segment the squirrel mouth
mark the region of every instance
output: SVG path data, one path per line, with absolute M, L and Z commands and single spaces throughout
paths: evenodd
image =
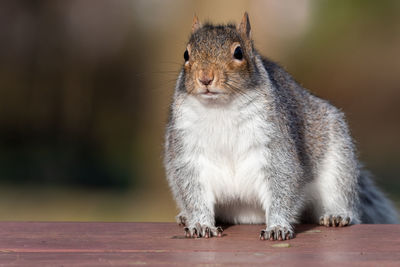
M 206 92 L 202 93 L 208 95 L 214 95 L 219 93 L 215 92 L 209 91 L 207 88 Z
M 205 93 L 201 93 L 200 96 L 203 98 L 210 99 L 214 99 L 218 98 L 221 94 L 220 93 L 206 92 Z
M 208 97 L 217 97 L 222 94 L 224 93 L 221 92 L 211 91 L 208 89 L 204 90 L 206 91 L 200 93 L 201 96 Z

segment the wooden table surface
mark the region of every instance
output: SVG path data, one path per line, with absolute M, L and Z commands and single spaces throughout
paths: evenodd
M 328 228 L 311 225 L 301 225 L 296 227 L 296 238 L 289 241 L 262 241 L 257 238 L 262 225 L 237 225 L 226 228 L 221 238 L 198 239 L 184 238 L 184 229 L 173 223 L 123 223 L 29 222 L 0 222 L 0 266 L 120 266 L 143 265 L 219 266 L 224 265 L 230 266 L 241 265 L 246 266 L 271 264 L 276 265 L 302 265 L 345 266 L 349 265 L 388 266 L 400 266 L 400 225 L 357 225 L 341 228 Z

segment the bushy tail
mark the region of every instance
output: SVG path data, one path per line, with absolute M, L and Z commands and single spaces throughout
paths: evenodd
M 362 223 L 379 224 L 399 224 L 398 216 L 397 212 L 393 205 L 384 195 L 374 184 L 371 178 L 370 173 L 366 171 L 362 171 L 359 181 L 359 195 L 360 201 L 361 221 Z

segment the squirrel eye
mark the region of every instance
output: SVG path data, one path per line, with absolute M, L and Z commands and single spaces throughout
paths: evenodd
M 242 50 L 240 46 L 237 46 L 234 51 L 234 55 L 233 53 L 234 58 L 238 60 L 242 60 L 243 58 L 243 54 Z
M 187 62 L 189 59 L 189 55 L 188 50 L 185 50 L 184 55 L 185 62 Z

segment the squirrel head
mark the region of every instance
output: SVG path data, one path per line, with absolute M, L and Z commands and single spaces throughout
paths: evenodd
M 225 102 L 238 95 L 242 94 L 247 88 L 251 88 L 255 80 L 255 72 L 256 68 L 253 44 L 251 37 L 251 29 L 248 14 L 245 13 L 240 24 L 236 26 L 231 24 L 223 25 L 201 24 L 196 16 L 194 16 L 192 27 L 192 33 L 184 53 L 183 80 L 186 93 L 193 95 L 206 102 Z

